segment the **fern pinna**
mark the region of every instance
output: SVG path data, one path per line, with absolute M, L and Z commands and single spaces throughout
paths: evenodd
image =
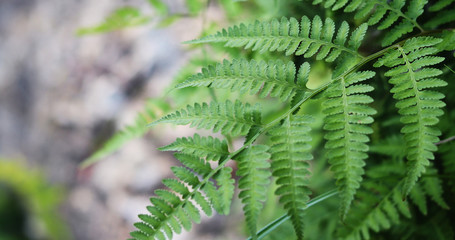
M 139 229 L 131 234 L 134 239 L 169 239 L 183 229 L 190 230 L 193 222 L 200 223 L 200 212 L 210 216 L 214 210 L 220 214 L 228 214 L 235 189 L 235 175 L 239 176 L 238 187 L 246 222 L 251 239 L 260 239 L 283 222 L 286 216 L 290 218 L 297 239 L 304 239 L 307 207 L 310 199 L 321 201 L 333 195 L 321 193 L 321 198 L 313 198 L 312 179 L 320 177 L 310 173 L 316 169 L 310 164 L 327 157 L 331 176 L 335 181 L 340 217 L 326 219 L 340 225 L 332 236 L 341 239 L 370 239 L 377 232 L 412 221 L 416 209 L 423 215 L 430 215 L 428 197 L 439 206 L 438 211 L 443 211 L 450 206 L 443 198 L 444 185 L 439 177 L 441 163 L 433 164 L 430 160 L 438 159 L 437 153 L 441 131 L 437 125 L 446 105 L 442 100 L 445 96 L 434 88 L 448 87 L 443 78 L 449 72 L 438 69 L 445 51 L 453 51 L 454 30 L 426 29 L 416 21 L 426 8 L 436 13 L 453 2 L 443 0 L 429 6 L 423 0 L 363 1 L 356 0 L 326 1 L 316 0 L 312 2 L 333 10 L 342 9 L 346 12 L 356 11 L 355 18 L 366 20 L 351 31 L 347 20 L 337 24 L 330 18 L 303 16 L 300 21 L 293 17 L 238 25 L 187 43 L 224 43 L 228 47 L 242 47 L 261 54 L 267 52 L 299 56 L 294 59 L 282 60 L 273 59 L 263 60 L 234 59 L 207 66 L 199 73 L 178 84 L 176 88 L 203 87 L 240 92 L 240 99 L 245 99 L 244 94 L 255 95 L 259 98 L 277 98 L 284 108 L 279 113 L 264 117 L 264 112 L 259 104 L 253 106 L 243 100 L 196 103 L 162 117 L 149 125 L 168 123 L 212 130 L 228 137 L 245 137 L 244 144 L 235 150 L 226 140 L 196 134 L 192 137 L 183 137 L 160 149 L 164 151 L 176 151 L 175 156 L 184 166 L 171 168 L 177 179 L 162 180 L 169 190 L 156 190 L 148 208 L 149 214 L 140 215 L 141 222 L 134 225 Z M 258 221 L 273 177 L 277 187 L 274 193 L 287 213 L 258 232 Z M 312 89 L 306 87 L 311 75 L 311 64 L 315 61 L 322 61 L 334 67 L 331 79 Z M 373 34 L 382 38 L 383 49 L 366 56 L 359 50 L 367 30 L 367 25 L 378 26 Z M 383 102 L 393 97 L 399 110 L 379 105 L 376 91 L 385 93 Z M 236 175 L 226 165 L 231 159 L 237 164 Z M 388 146 L 391 142 L 401 144 L 401 138 L 406 144 L 405 151 L 399 146 Z M 323 140 L 312 140 L 323 132 Z M 401 131 L 396 130 L 398 114 Z M 387 78 L 390 86 L 380 80 Z M 378 123 L 373 120 L 377 117 L 383 122 Z M 376 30 L 387 30 L 383 35 Z M 326 116 L 317 122 L 317 116 Z M 390 118 L 386 125 L 383 118 Z
M 376 66 L 387 65 L 385 66 L 394 68 L 384 74 L 391 77 L 389 81 L 394 86 L 391 90 L 394 98 L 398 100 L 396 105 L 401 115 L 401 122 L 405 125 L 402 129 L 407 146 L 407 156 L 409 160 L 409 166 L 403 188 L 403 195 L 405 196 L 409 193 L 419 177 L 425 172 L 425 167 L 429 165 L 429 160 L 434 159 L 433 152 L 437 150 L 436 144 L 439 140 L 440 131 L 433 126 L 439 122 L 438 117 L 444 113 L 440 108 L 444 107 L 445 103 L 440 100 L 445 96 L 435 90 L 428 90 L 438 87 L 443 87 L 448 84 L 444 81 L 436 77 L 443 72 L 435 68 L 427 67 L 442 62 L 444 58 L 431 55 L 439 51 L 436 47 L 432 47 L 442 40 L 430 37 L 418 37 L 407 40 L 403 45 L 396 48 L 385 54 L 382 58 L 378 60 Z
M 280 201 L 284 206 L 290 217 L 298 239 L 303 239 L 303 215 L 311 191 L 308 186 L 309 165 L 308 161 L 314 159 L 310 152 L 311 146 L 309 143 L 312 139 L 309 133 L 311 129 L 308 125 L 315 120 L 310 116 L 296 116 L 292 118 L 289 117 L 280 125 L 269 131 L 270 139 L 273 144 L 270 150 L 271 154 L 273 175 L 277 178 L 276 182 L 278 186 L 276 192 L 280 197 Z
M 425 31 L 416 21 L 419 16 L 423 13 L 423 8 L 427 2 L 426 0 L 411 0 L 407 5 L 405 0 L 394 0 L 390 1 L 382 0 L 371 0 L 367 1 L 355 0 L 343 0 L 339 1 L 331 0 L 314 0 L 312 4 L 317 4 L 321 3 L 325 8 L 332 8 L 332 10 L 337 10 L 343 8 L 345 12 L 351 12 L 356 11 L 355 18 L 360 19 L 368 17 L 367 24 L 372 25 L 379 24 L 378 29 L 381 30 L 392 28 L 391 30 L 386 32 L 382 42 L 382 46 L 388 46 L 404 35 L 411 32 L 416 28 L 423 32 Z M 404 5 L 406 5 L 407 9 L 403 10 Z M 394 25 L 397 21 L 399 24 Z
M 374 77 L 374 72 L 368 71 L 365 72 L 355 72 L 341 78 L 330 86 L 325 91 L 327 99 L 324 103 L 324 111 L 326 115 L 324 129 L 328 131 L 325 137 L 327 140 L 326 147 L 328 151 L 329 162 L 335 175 L 340 192 L 341 201 L 340 207 L 342 218 L 346 216 L 356 191 L 359 187 L 362 180 L 363 168 L 366 165 L 364 161 L 367 157 L 369 139 L 367 135 L 373 132 L 372 128 L 367 126 L 373 122 L 371 115 L 375 114 L 375 110 L 368 106 L 374 99 L 364 94 L 373 90 L 371 86 L 358 83 Z

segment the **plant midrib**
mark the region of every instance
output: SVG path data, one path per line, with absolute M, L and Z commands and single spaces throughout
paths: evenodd
M 422 139 L 424 134 L 421 103 L 420 92 L 418 89 L 414 71 L 410 62 L 402 47 L 400 45 L 398 48 L 405 62 L 406 67 L 408 68 L 408 72 L 413 88 L 412 88 L 414 92 L 416 100 L 417 113 L 418 119 L 418 132 L 419 140 L 417 141 L 418 147 L 418 153 L 415 159 L 410 159 L 408 155 L 408 160 L 413 161 L 419 163 L 419 158 L 424 155 L 423 154 L 422 152 L 424 148 L 423 148 L 421 139 Z M 408 189 L 415 184 L 409 182 L 412 179 L 408 179 L 413 175 L 415 175 L 408 171 L 407 178 L 406 178 L 404 191 L 406 191 L 406 195 L 408 194 L 410 190 L 408 190 Z M 425 159 L 427 158 L 423 157 L 421 157 Z
M 363 59 L 364 57 L 357 52 L 344 46 L 338 45 L 331 42 L 324 41 L 323 39 L 313 39 L 308 37 L 298 36 L 285 36 L 277 35 L 279 36 L 273 35 L 264 35 L 260 36 L 213 36 L 214 39 L 206 38 L 208 39 L 200 39 L 197 43 L 212 42 L 230 42 L 238 40 L 247 41 L 253 41 L 257 42 L 262 41 L 279 41 L 292 39 L 290 40 L 295 42 L 295 41 L 299 42 L 299 46 L 303 42 L 307 42 L 314 43 L 327 46 L 330 46 L 330 48 L 335 48 L 349 53 L 352 55 L 359 57 Z M 246 45 L 245 43 L 241 45 Z M 295 50 L 298 51 L 298 48 Z

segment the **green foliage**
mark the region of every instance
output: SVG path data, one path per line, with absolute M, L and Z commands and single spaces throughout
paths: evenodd
M 402 200 L 401 195 L 401 189 L 405 180 L 398 180 L 390 174 L 400 174 L 405 166 L 398 164 L 391 164 L 387 166 L 384 165 L 370 170 L 367 175 L 373 179 L 363 183 L 363 188 L 359 195 L 359 201 L 354 211 L 348 216 L 347 223 L 348 227 L 340 231 L 339 235 L 346 239 L 371 239 L 370 230 L 377 232 L 381 230 L 388 229 L 400 223 L 402 217 L 408 218 L 412 218 L 409 203 Z M 436 203 L 443 208 L 447 208 L 447 205 L 442 198 L 441 183 L 437 177 L 426 177 L 423 182 L 416 185 L 412 190 L 410 194 L 412 202 L 416 205 L 422 214 L 428 215 L 426 198 L 429 197 Z M 430 172 L 435 173 L 436 169 L 431 169 Z
M 229 134 L 233 136 L 246 135 L 252 127 L 261 127 L 261 113 L 258 109 L 258 107 L 253 108 L 248 104 L 244 104 L 238 100 L 234 103 L 227 101 L 223 103 L 212 102 L 209 106 L 207 103 L 199 104 L 197 103 L 192 106 L 188 105 L 186 109 L 181 110 L 163 117 L 151 124 L 154 125 L 164 123 L 171 123 L 179 125 L 186 125 L 191 123 L 192 127 L 211 129 L 215 132 L 220 132 L 224 134 Z
M 215 161 L 219 160 L 228 155 L 228 147 L 226 142 L 210 136 L 208 137 L 202 137 L 195 133 L 194 137 L 183 138 L 179 138 L 174 142 L 166 146 L 158 148 L 162 151 L 179 151 L 186 154 L 201 155 L 205 157 L 206 159 Z
M 416 37 L 408 40 L 401 46 L 398 47 L 385 54 L 382 58 L 377 61 L 376 66 L 384 65 L 392 69 L 386 72 L 385 75 L 391 77 L 389 81 L 394 87 L 390 90 L 394 98 L 398 100 L 396 106 L 402 116 L 400 120 L 405 125 L 401 131 L 404 135 L 407 147 L 407 157 L 409 161 L 408 165 L 407 176 L 403 186 L 403 198 L 409 193 L 421 174 L 425 172 L 425 167 L 429 165 L 429 161 L 434 159 L 433 152 L 437 150 L 436 144 L 439 140 L 440 131 L 434 127 L 439 121 L 438 117 L 444 114 L 440 108 L 444 107 L 445 103 L 440 100 L 444 98 L 444 95 L 431 89 L 438 87 L 443 87 L 448 84 L 437 77 L 443 72 L 435 68 L 427 67 L 442 62 L 444 58 L 431 55 L 439 51 L 433 46 L 439 43 L 441 39 L 429 37 Z
M 287 6 L 295 7 L 294 11 L 285 11 L 288 17 L 239 24 L 185 43 L 199 44 L 212 43 L 215 47 L 202 50 L 205 55 L 219 48 L 218 42 L 229 48 L 231 59 L 218 63 L 218 59 L 206 57 L 202 62 L 206 65 L 200 72 L 174 84 L 176 91 L 188 94 L 178 98 L 181 102 L 197 102 L 172 113 L 168 113 L 150 125 L 170 123 L 211 130 L 223 134 L 226 140 L 198 135 L 180 138 L 159 150 L 178 152 L 174 155 L 184 166 L 171 168 L 177 179 L 166 179 L 162 182 L 169 190 L 156 190 L 147 215 L 140 215 L 141 222 L 135 224 L 138 230 L 131 234 L 134 239 L 166 239 L 192 227 L 192 222 L 200 223 L 200 214 L 212 215 L 214 210 L 220 214 L 229 214 L 234 191 L 233 170 L 225 165 L 232 160 L 238 165 L 236 172 L 244 214 L 251 239 L 261 239 L 290 218 L 296 238 L 329 239 L 388 239 L 392 238 L 415 239 L 433 235 L 419 231 L 421 222 L 433 226 L 444 221 L 455 225 L 447 209 L 455 206 L 454 201 L 443 196 L 454 193 L 453 175 L 455 167 L 452 148 L 447 147 L 455 134 L 451 130 L 455 115 L 452 103 L 442 98 L 453 99 L 454 86 L 444 81 L 454 77 L 448 69 L 453 67 L 454 30 L 439 27 L 452 25 L 452 1 L 443 0 L 430 4 L 424 0 L 375 0 L 371 1 L 351 0 L 316 0 L 312 3 L 323 7 L 309 10 L 307 3 L 281 1 L 273 3 L 223 3 L 222 6 Z M 283 206 L 284 215 L 257 232 L 265 201 Z M 187 1 L 190 15 L 198 15 L 204 7 L 204 1 Z M 212 101 L 200 97 L 190 101 L 186 98 L 194 89 L 211 93 Z M 267 104 L 253 105 L 277 97 L 277 109 L 266 108 Z M 236 148 L 230 144 L 238 137 L 244 137 L 243 145 Z M 454 232 L 446 229 L 451 224 L 439 224 L 448 237 Z M 320 193 L 335 187 L 335 191 L 318 194 L 322 198 L 313 198 L 311 192 Z M 276 183 L 276 191 L 269 184 L 273 177 Z M 152 1 L 153 6 L 160 7 L 160 1 Z M 321 79 L 320 75 L 331 75 L 330 79 Z M 367 32 L 367 25 L 378 27 Z M 334 217 L 337 208 L 341 218 Z M 444 59 L 447 69 L 441 69 Z M 440 141 L 439 136 L 446 136 L 446 140 Z M 223 101 L 216 96 L 223 93 Z
M 321 3 L 325 8 L 330 8 L 334 11 L 343 8 L 345 12 L 352 12 L 356 10 L 355 19 L 363 19 L 368 17 L 367 24 L 372 25 L 379 24 L 378 29 L 383 30 L 390 28 L 392 29 L 385 34 L 382 43 L 383 46 L 389 46 L 404 35 L 411 32 L 416 28 L 417 28 L 423 32 L 423 28 L 416 22 L 417 18 L 423 13 L 423 9 L 428 0 L 413 0 L 409 1 L 403 0 L 394 0 L 390 1 L 380 0 L 371 0 L 367 1 L 355 0 L 343 0 L 339 1 L 329 0 L 314 0 L 312 4 L 317 4 Z M 406 12 L 402 9 L 405 5 L 407 6 Z M 393 24 L 402 19 L 397 25 L 393 26 Z
M 39 172 L 35 170 L 29 170 L 17 160 L 4 159 L 0 158 L 0 239 L 23 239 L 30 234 L 40 235 L 44 239 L 56 240 L 65 239 L 71 239 L 68 228 L 62 220 L 58 210 L 58 206 L 62 199 L 61 189 L 55 186 L 50 186 Z M 5 214 L 9 209 L 2 209 L 9 206 L 2 205 L 11 197 L 6 190 L 9 189 L 18 196 L 19 204 L 25 213 L 28 221 L 28 226 L 14 224 L 22 224 L 15 221 L 17 218 L 16 212 L 13 215 Z M 34 229 L 33 226 L 39 226 L 39 229 Z
M 266 51 L 285 51 L 286 55 L 294 54 L 308 57 L 312 57 L 317 53 L 317 59 L 331 62 L 337 59 L 342 52 L 347 52 L 355 57 L 359 56 L 356 51 L 359 46 L 366 28 L 365 26 L 358 30 L 358 35 L 353 33 L 347 46 L 345 45 L 349 31 L 349 25 L 345 22 L 342 24 L 335 39 L 332 41 L 335 31 L 335 23 L 328 17 L 323 24 L 321 17 L 317 16 L 311 21 L 308 17 L 303 16 L 300 23 L 294 18 L 287 19 L 283 17 L 280 21 L 275 19 L 270 22 L 261 22 L 257 21 L 253 24 L 246 25 L 242 24 L 221 31 L 215 34 L 196 40 L 189 41 L 185 43 L 198 43 L 225 42 L 225 46 L 230 47 L 244 47 L 262 53 Z
M 138 114 L 136 117 L 134 124 L 126 126 L 125 128 L 115 133 L 110 139 L 105 142 L 101 148 L 94 152 L 91 156 L 81 163 L 81 168 L 83 168 L 93 164 L 97 162 L 103 158 L 114 152 L 126 143 L 134 139 L 142 136 L 148 131 L 147 124 L 151 121 L 158 118 L 158 116 L 169 111 L 170 107 L 168 103 L 160 99 L 150 99 L 147 103 L 144 111 Z
M 78 36 L 79 35 L 96 34 L 103 33 L 135 26 L 142 25 L 150 21 L 150 17 L 145 16 L 141 13 L 139 9 L 131 7 L 123 7 L 125 8 L 120 8 L 116 10 L 107 17 L 104 22 L 96 26 L 92 27 L 82 28 L 77 31 Z
M 257 229 L 256 226 L 258 218 L 262 208 L 262 204 L 266 199 L 267 188 L 269 183 L 270 173 L 269 169 L 271 165 L 267 162 L 271 155 L 267 152 L 269 147 L 262 145 L 255 145 L 257 146 L 252 146 L 246 149 L 238 155 L 235 159 L 238 163 L 238 169 L 237 174 L 240 176 L 239 185 L 240 192 L 239 197 L 244 205 L 243 209 L 249 231 L 253 239 L 257 239 L 256 233 Z
M 168 7 L 162 0 L 148 0 L 149 4 L 161 15 L 165 15 L 169 12 Z
M 452 3 L 455 2 L 455 0 L 440 0 L 435 3 L 430 6 L 429 10 L 434 12 L 435 11 L 439 11 L 448 6 Z
M 155 191 L 156 196 L 150 199 L 152 206 L 148 206 L 147 209 L 150 214 L 142 214 L 138 216 L 142 221 L 135 224 L 138 231 L 132 232 L 130 235 L 136 239 L 166 239 L 166 237 L 172 239 L 174 232 L 179 233 L 184 229 L 188 231 L 192 228 L 192 222 L 200 223 L 200 215 L 198 207 L 209 217 L 213 214 L 212 207 L 221 214 L 227 214 L 229 211 L 230 204 L 234 191 L 233 181 L 230 176 L 232 169 L 227 167 L 212 169 L 207 161 L 192 154 L 183 154 L 179 153 L 174 156 L 185 166 L 179 167 L 173 167 L 172 171 L 178 179 L 164 179 L 162 183 L 170 189 L 166 190 L 159 189 Z M 211 180 L 217 183 L 218 189 Z
M 365 164 L 364 160 L 368 157 L 367 153 L 369 139 L 367 135 L 373 132 L 372 128 L 367 126 L 373 122 L 371 115 L 376 114 L 375 110 L 368 106 L 374 99 L 362 93 L 372 92 L 373 88 L 366 84 L 357 84 L 374 77 L 374 72 L 368 71 L 363 72 L 355 72 L 341 78 L 329 87 L 325 92 L 327 100 L 324 103 L 324 112 L 326 115 L 323 128 L 328 131 L 324 138 L 328 140 L 325 147 L 328 149 L 328 157 L 337 181 L 336 183 L 340 192 L 341 201 L 340 203 L 342 219 L 344 219 L 348 212 L 357 188 L 359 188 L 362 180 L 363 168 Z
M 225 59 L 222 64 L 212 65 L 206 68 L 203 68 L 201 73 L 193 76 L 184 82 L 176 86 L 176 88 L 181 88 L 197 86 L 206 86 L 215 88 L 228 89 L 242 93 L 259 94 L 259 97 L 278 97 L 281 101 L 285 101 L 291 98 L 297 94 L 301 94 L 308 89 L 304 86 L 308 80 L 309 70 L 309 63 L 304 63 L 296 77 L 296 68 L 293 62 L 285 63 L 281 61 L 271 61 L 267 63 L 263 61 L 256 62 L 255 60 L 250 61 L 244 60 L 236 60 L 231 63 Z
M 449 9 L 438 13 L 438 15 L 430 20 L 431 21 L 426 22 L 424 26 L 428 28 L 433 29 L 439 27 L 440 25 L 444 25 L 450 23 L 452 23 L 452 26 L 455 19 L 455 9 Z
M 273 144 L 270 150 L 271 154 L 273 175 L 277 178 L 276 183 L 279 186 L 275 193 L 280 197 L 280 203 L 282 203 L 290 216 L 292 222 L 298 239 L 303 239 L 303 220 L 304 210 L 308 201 L 311 190 L 308 188 L 306 176 L 310 174 L 308 161 L 314 159 L 310 152 L 311 146 L 309 143 L 311 140 L 309 133 L 311 129 L 308 125 L 313 121 L 312 117 L 306 116 L 299 116 L 292 119 L 285 119 L 282 125 L 270 131 L 270 139 Z

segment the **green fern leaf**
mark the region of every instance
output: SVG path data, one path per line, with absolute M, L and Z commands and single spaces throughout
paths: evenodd
M 295 55 L 302 55 L 306 58 L 314 56 L 319 60 L 325 60 L 329 62 L 336 60 L 342 52 L 346 53 L 355 58 L 358 57 L 363 57 L 357 53 L 357 43 L 346 46 L 347 34 L 349 31 L 349 27 L 347 23 L 343 23 L 334 41 L 333 39 L 335 32 L 335 23 L 329 18 L 325 19 L 324 24 L 320 16 L 314 16 L 313 22 L 305 16 L 303 16 L 300 23 L 294 18 L 287 19 L 283 17 L 280 21 L 275 19 L 270 22 L 261 22 L 257 21 L 253 24 L 246 25 L 242 24 L 225 29 L 215 34 L 199 39 L 186 42 L 187 43 L 204 43 L 225 42 L 225 46 L 230 47 L 241 47 L 250 48 L 254 51 L 259 51 L 262 53 L 268 51 L 285 51 L 286 56 L 295 53 Z M 354 41 L 361 41 L 361 38 Z
M 355 240 L 370 239 L 370 229 L 376 232 L 381 230 L 390 228 L 391 226 L 400 222 L 400 215 L 410 218 L 411 216 L 407 202 L 402 201 L 400 192 L 401 182 L 390 188 L 389 186 L 372 182 L 365 182 L 363 185 L 365 189 L 370 189 L 368 190 L 359 192 L 359 202 L 355 209 L 348 217 L 347 222 L 351 228 L 344 228 L 340 230 L 340 236 L 344 239 Z
M 241 93 L 258 94 L 262 98 L 267 96 L 278 97 L 281 101 L 285 101 L 299 93 L 307 91 L 306 84 L 308 79 L 309 67 L 309 63 L 304 63 L 301 68 L 306 69 L 305 72 L 299 75 L 306 73 L 306 78 L 302 80 L 299 76 L 296 81 L 296 68 L 293 62 L 271 61 L 267 63 L 263 61 L 258 62 L 254 60 L 249 61 L 245 60 L 234 60 L 232 63 L 226 60 L 215 66 L 212 65 L 202 69 L 202 72 L 193 76 L 184 82 L 176 86 L 176 88 L 195 87 L 204 86 L 216 88 L 229 89 L 232 91 L 240 91 Z
M 219 198 L 218 203 L 220 204 L 214 204 L 214 207 L 217 212 L 224 215 L 228 215 L 230 211 L 230 207 L 234 193 L 235 188 L 234 187 L 235 182 L 231 175 L 232 169 L 228 167 L 225 167 L 220 171 L 213 177 L 216 181 L 219 187 L 219 193 L 215 195 Z
M 184 109 L 175 112 L 165 116 L 151 124 L 152 125 L 163 123 L 171 123 L 181 125 L 191 124 L 191 127 L 211 129 L 215 132 L 220 132 L 223 134 L 228 134 L 233 136 L 246 135 L 252 127 L 261 127 L 261 114 L 257 107 L 252 107 L 248 104 L 244 104 L 238 100 L 234 103 L 228 100 L 224 103 L 213 102 L 209 105 L 206 103 L 200 104 L 196 102 L 193 106 L 189 105 Z
M 211 181 L 207 182 L 205 185 L 200 188 L 207 193 L 206 195 L 210 201 L 210 203 L 216 211 L 220 214 L 227 215 L 230 210 L 230 206 L 234 193 L 234 184 L 235 182 L 231 175 L 232 169 L 229 167 L 223 167 L 216 173 L 212 176 L 213 182 Z M 209 163 L 198 157 L 191 155 L 184 154 L 180 153 L 176 153 L 175 156 L 183 165 L 190 169 L 204 178 L 208 176 L 212 173 L 212 169 Z M 208 215 L 207 211 L 211 211 L 205 205 L 206 210 L 203 211 Z M 185 181 L 191 186 L 195 187 L 195 185 Z M 214 183 L 219 186 L 217 188 Z
M 355 72 L 348 75 L 333 83 L 325 92 L 327 99 L 323 104 L 323 111 L 326 115 L 324 129 L 328 131 L 325 135 L 327 141 L 326 146 L 328 153 L 329 162 L 332 166 L 331 168 L 335 175 L 341 199 L 340 205 L 342 218 L 344 219 L 349 209 L 351 203 L 362 179 L 364 162 L 367 157 L 368 145 L 366 144 L 369 140 L 368 134 L 372 134 L 372 129 L 368 125 L 374 121 L 370 116 L 377 112 L 366 104 L 373 102 L 372 98 L 364 94 L 373 90 L 371 86 L 358 83 L 374 77 L 374 72 L 368 71 L 364 72 Z
M 310 189 L 308 188 L 306 179 L 310 173 L 309 170 L 309 165 L 307 161 L 312 160 L 313 157 L 310 152 L 311 146 L 309 143 L 311 140 L 309 133 L 311 129 L 308 125 L 313 122 L 313 118 L 309 116 L 297 116 L 291 119 L 287 118 L 284 123 L 269 132 L 270 137 L 273 144 L 270 150 L 272 162 L 271 166 L 273 172 L 273 176 L 277 177 L 277 181 L 278 188 L 274 194 L 280 196 L 280 203 L 282 203 L 290 216 L 292 222 L 298 239 L 303 239 L 303 220 L 304 210 L 306 207 L 306 203 L 309 199 Z
M 455 50 L 455 30 L 444 30 L 441 35 L 440 38 L 444 40 L 443 41 L 435 46 L 439 51 L 451 51 Z
M 406 179 L 398 180 L 406 165 L 399 163 L 391 163 L 377 166 L 369 170 L 367 174 L 369 180 L 363 183 L 363 189 L 358 193 L 359 199 L 355 208 L 354 207 L 346 222 L 349 228 L 345 228 L 340 231 L 340 235 L 345 239 L 353 239 L 357 240 L 366 239 L 370 239 L 369 231 L 372 230 L 376 232 L 390 228 L 391 226 L 400 224 L 401 216 L 411 219 L 411 213 L 407 202 L 401 199 L 401 190 Z M 423 214 L 427 215 L 427 197 L 431 197 L 434 202 L 439 203 L 442 208 L 446 208 L 445 202 L 442 198 L 442 191 L 438 178 L 432 176 L 424 178 L 432 183 L 431 186 L 421 182 L 417 183 L 410 193 L 410 198 Z M 437 171 L 431 168 L 432 173 Z
M 427 202 L 424 191 L 419 184 L 416 184 L 410 193 L 410 197 L 412 200 L 417 206 L 422 213 L 422 214 L 427 215 Z
M 426 194 L 431 197 L 432 200 L 442 208 L 447 209 L 449 209 L 449 207 L 445 200 L 444 200 L 442 196 L 443 194 L 442 184 L 441 180 L 437 177 L 438 172 L 437 171 L 434 167 L 430 167 L 427 171 L 428 175 L 430 175 L 429 177 L 425 177 L 423 180 L 423 188 Z
M 392 159 L 400 160 L 405 158 L 406 154 L 405 149 L 403 149 L 402 144 L 404 140 L 401 135 L 392 135 L 377 143 L 370 146 L 369 151 L 369 152 L 383 155 L 387 156 L 392 157 Z
M 428 37 L 417 37 L 406 41 L 403 46 L 392 50 L 376 62 L 375 66 L 384 65 L 393 68 L 384 74 L 390 78 L 389 82 L 394 86 L 391 90 L 394 98 L 398 100 L 396 106 L 402 116 L 400 120 L 405 125 L 402 129 L 407 146 L 407 151 L 408 167 L 406 180 L 403 187 L 403 198 L 409 193 L 416 182 L 434 157 L 433 152 L 437 150 L 435 143 L 439 141 L 440 130 L 434 127 L 439 121 L 438 117 L 442 115 L 443 111 L 439 108 L 445 107 L 445 103 L 440 100 L 445 96 L 433 90 L 427 90 L 432 88 L 446 86 L 446 82 L 436 77 L 442 73 L 440 70 L 426 66 L 434 65 L 444 61 L 442 57 L 430 56 L 439 50 L 431 46 L 438 44 L 441 40 L 436 38 Z
M 435 3 L 430 6 L 429 10 L 434 12 L 436 11 L 439 11 L 443 9 L 448 6 L 454 2 L 455 2 L 455 0 L 440 0 Z
M 126 28 L 143 25 L 151 21 L 151 17 L 144 14 L 137 8 L 131 7 L 122 7 L 124 8 L 119 8 L 114 11 L 101 23 L 96 26 L 91 27 L 81 28 L 77 30 L 77 34 L 80 35 L 97 34 L 111 32 L 116 30 L 120 30 Z
M 455 9 L 447 9 L 449 10 L 442 11 L 440 12 L 424 24 L 425 27 L 427 28 L 434 29 L 440 26 L 441 25 L 449 23 L 453 23 L 455 20 Z
M 269 183 L 270 173 L 269 169 L 270 165 L 268 161 L 271 154 L 267 153 L 268 147 L 264 145 L 256 145 L 248 148 L 241 152 L 235 159 L 238 163 L 238 169 L 237 174 L 240 176 L 239 185 L 240 190 L 239 197 L 244 205 L 243 209 L 249 231 L 253 239 L 257 239 L 257 220 L 263 206 L 263 203 L 266 199 L 267 188 Z
M 167 113 L 169 111 L 170 107 L 168 103 L 160 99 L 151 99 L 147 102 L 145 110 L 137 115 L 134 123 L 117 132 L 109 139 L 104 143 L 102 147 L 95 151 L 88 159 L 84 160 L 81 164 L 81 168 L 89 166 L 97 162 L 101 159 L 107 156 L 122 147 L 126 143 L 131 140 L 142 136 L 148 131 L 147 123 L 158 118 L 163 112 Z
M 233 170 L 227 167 L 223 167 L 218 170 L 212 170 L 208 162 L 196 156 L 176 152 L 175 157 L 184 165 L 181 167 L 173 167 L 171 168 L 177 179 L 164 179 L 163 184 L 170 189 L 168 190 L 159 189 L 155 191 L 156 196 L 150 199 L 152 205 L 147 207 L 149 214 L 139 214 L 141 221 L 133 225 L 139 230 L 131 232 L 131 236 L 136 239 L 165 239 L 172 239 L 174 233 L 180 233 L 184 229 L 188 231 L 192 228 L 192 222 L 200 223 L 201 218 L 200 209 L 208 216 L 212 215 L 212 208 L 222 214 L 226 213 L 226 209 L 229 210 L 230 201 L 233 195 L 234 181 L 229 173 Z M 224 187 L 216 188 L 211 180 L 215 180 L 217 184 Z M 221 201 L 224 205 L 220 207 Z M 203 186 L 213 186 L 209 188 Z
M 407 4 L 405 0 L 395 0 L 391 1 L 381 0 L 371 0 L 367 1 L 355 0 L 343 0 L 339 1 L 327 0 L 314 0 L 312 4 L 323 4 L 323 8 L 332 8 L 332 10 L 336 10 L 344 8 L 344 12 L 351 12 L 356 11 L 355 18 L 358 19 L 368 18 L 368 25 L 374 25 L 379 24 L 378 29 L 380 30 L 384 30 L 392 27 L 392 29 L 386 33 L 382 43 L 383 46 L 387 46 L 393 43 L 403 35 L 412 32 L 416 27 L 423 32 L 423 28 L 418 24 L 416 20 L 423 12 L 423 9 L 428 0 L 411 0 L 407 5 L 406 11 L 403 11 L 403 7 Z M 393 27 L 391 26 L 401 19 L 403 20 L 397 25 Z
M 179 138 L 174 142 L 166 146 L 158 148 L 161 151 L 181 151 L 182 153 L 199 156 L 205 156 L 208 160 L 212 160 L 217 161 L 225 157 L 229 154 L 228 147 L 226 141 L 222 141 L 216 138 L 210 137 L 202 137 L 196 133 L 192 138 L 188 137 Z

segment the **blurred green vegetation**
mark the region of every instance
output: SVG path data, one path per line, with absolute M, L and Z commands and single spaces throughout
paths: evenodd
M 40 172 L 27 169 L 19 160 L 0 159 L 0 240 L 22 240 L 26 239 L 35 240 L 43 240 L 47 239 L 52 240 L 62 240 L 71 239 L 69 232 L 67 227 L 61 218 L 58 209 L 63 197 L 63 189 L 51 185 L 45 180 Z

